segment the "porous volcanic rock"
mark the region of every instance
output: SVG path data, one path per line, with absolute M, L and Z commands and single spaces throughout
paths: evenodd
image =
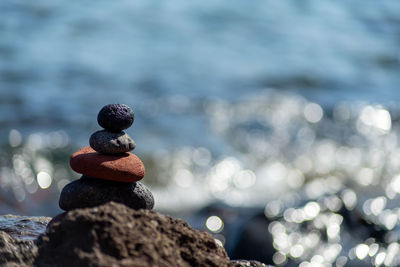
M 115 155 L 107 155 L 98 153 L 89 146 L 87 146 L 79 150 L 72 155 L 70 159 L 70 165 L 73 170 L 81 174 L 101 179 L 132 183 L 141 180 L 145 174 L 145 169 L 141 160 L 135 155 L 129 152 Z
M 97 120 L 100 126 L 108 130 L 113 131 L 120 131 L 129 128 L 132 124 L 134 120 L 134 113 L 132 109 L 128 106 L 124 104 L 110 104 L 103 107 L 98 114 Z
M 218 245 L 209 233 L 193 229 L 184 221 L 166 216 L 150 210 L 133 210 L 124 205 L 112 202 L 98 207 L 68 211 L 60 220 L 53 223 L 48 227 L 45 234 L 38 239 L 39 254 L 34 264 L 38 266 L 140 266 L 213 266 L 217 267 L 231 265 L 225 249 Z

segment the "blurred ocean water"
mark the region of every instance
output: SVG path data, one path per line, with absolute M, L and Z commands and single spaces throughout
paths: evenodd
M 265 208 L 265 216 L 274 223 L 268 228 L 274 239 L 274 263 L 283 265 L 290 259 L 295 262 L 343 265 L 352 257 L 376 265 L 395 265 L 398 260 L 394 256 L 399 249 L 398 236 L 400 177 L 399 121 L 400 49 L 400 2 L 395 0 L 338 2 L 304 1 L 204 1 L 197 3 L 179 0 L 161 3 L 156 1 L 98 1 L 94 4 L 88 1 L 69 2 L 44 0 L 34 1 L 0 1 L 0 212 L 33 215 L 54 215 L 60 211 L 57 203 L 60 190 L 66 183 L 79 177 L 68 166 L 69 155 L 81 146 L 87 146 L 90 134 L 99 129 L 96 120 L 97 113 L 104 104 L 125 103 L 134 108 L 136 120 L 127 133 L 138 143 L 135 151 L 144 161 L 147 171 L 144 181 L 154 191 L 157 209 L 172 212 L 192 211 L 217 200 L 233 206 Z M 376 240 L 349 237 L 344 226 L 342 209 L 357 213 L 363 220 L 390 233 L 379 245 Z M 204 226 L 217 235 L 222 223 L 219 217 L 209 217 Z

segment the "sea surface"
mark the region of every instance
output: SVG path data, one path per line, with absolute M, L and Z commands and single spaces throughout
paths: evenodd
M 355 258 L 364 264 L 394 266 L 398 263 L 399 240 L 400 148 L 399 144 L 400 86 L 400 1 L 294 1 L 174 1 L 78 1 L 42 0 L 36 1 L 2 0 L 0 8 L 0 213 L 53 216 L 60 212 L 58 201 L 60 190 L 79 175 L 71 171 L 68 164 L 70 154 L 88 143 L 90 135 L 99 128 L 96 118 L 101 107 L 110 103 L 125 103 L 135 110 L 135 122 L 127 131 L 137 144 L 134 153 L 143 159 L 147 173 L 144 182 L 154 193 L 157 210 L 173 214 L 189 214 L 211 203 L 220 202 L 232 207 L 265 209 L 265 217 L 274 222 L 268 229 L 274 239 L 274 263 L 312 266 L 343 266 Z M 355 237 L 344 226 L 342 209 L 353 212 L 368 224 L 382 228 L 389 236 L 378 241 L 365 234 Z M 222 226 L 221 217 L 209 217 L 203 226 L 218 236 Z

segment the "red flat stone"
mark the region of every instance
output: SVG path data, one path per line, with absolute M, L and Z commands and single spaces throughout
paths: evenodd
M 97 152 L 88 146 L 83 148 L 72 154 L 70 161 L 70 165 L 73 170 L 79 173 L 96 178 L 124 182 L 135 182 L 141 180 L 145 174 L 145 169 L 143 164 L 137 156 L 129 152 L 116 155 L 105 155 Z

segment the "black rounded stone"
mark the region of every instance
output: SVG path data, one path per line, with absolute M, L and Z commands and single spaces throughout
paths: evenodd
M 130 127 L 134 120 L 134 113 L 132 109 L 128 106 L 124 104 L 110 104 L 103 107 L 98 114 L 97 120 L 100 126 L 110 131 L 121 131 Z
M 104 130 L 93 133 L 90 138 L 89 141 L 90 146 L 96 151 L 100 153 L 107 154 L 113 154 L 124 153 L 133 150 L 136 146 L 135 142 L 130 138 L 128 134 L 122 131 L 120 132 L 111 132 Z
M 154 199 L 152 194 L 146 186 L 139 182 L 131 183 L 126 183 L 104 180 L 90 177 L 83 175 L 81 179 L 76 180 L 66 185 L 63 189 L 60 196 L 59 203 L 60 208 L 66 211 L 79 208 L 85 208 L 97 206 L 112 201 L 124 204 L 129 207 L 136 210 L 141 209 L 152 209 L 154 205 Z

